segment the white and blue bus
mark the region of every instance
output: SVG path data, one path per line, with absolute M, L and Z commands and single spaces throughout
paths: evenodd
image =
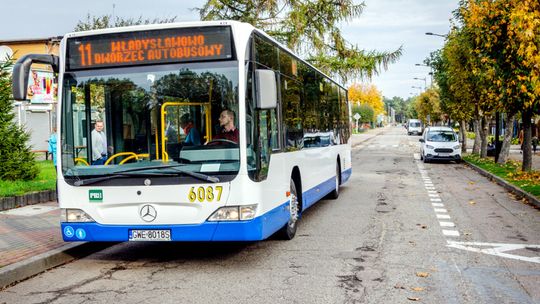
M 62 38 L 60 56 L 32 54 L 21 57 L 13 68 L 13 93 L 16 100 L 26 99 L 29 70 L 32 63 L 50 64 L 59 75 L 58 130 L 58 199 L 62 214 L 61 227 L 64 241 L 243 241 L 262 240 L 277 232 L 285 239 L 293 239 L 302 212 L 324 197 L 337 198 L 340 185 L 348 180 L 351 174 L 350 115 L 347 90 L 263 32 L 248 24 L 229 21 L 148 25 L 70 33 Z

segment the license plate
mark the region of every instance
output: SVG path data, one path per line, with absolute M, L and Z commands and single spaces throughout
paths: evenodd
M 129 233 L 129 241 L 171 241 L 171 234 L 170 230 L 130 230 Z
M 439 153 L 438 155 L 442 157 L 447 157 L 451 154 L 447 153 Z

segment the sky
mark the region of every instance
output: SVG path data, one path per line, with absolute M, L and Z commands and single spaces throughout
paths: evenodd
M 431 52 L 441 48 L 445 42 L 443 37 L 425 35 L 426 31 L 444 35 L 449 32 L 452 13 L 458 6 L 458 0 L 365 0 L 366 7 L 360 17 L 342 25 L 341 30 L 347 41 L 367 51 L 373 50 L 392 52 L 403 46 L 403 53 L 398 62 L 391 64 L 387 70 L 370 79 L 358 79 L 351 82 L 373 83 L 384 96 L 390 98 L 396 96 L 406 99 L 421 92 L 426 84 L 430 85 L 429 67 L 415 66 L 415 64 L 422 64 Z M 4 13 L 0 19 L 0 40 L 8 40 L 60 36 L 72 31 L 79 20 L 85 20 L 88 14 L 95 16 L 111 14 L 125 18 L 143 16 L 143 18 L 168 18 L 177 16 L 177 21 L 190 21 L 199 20 L 199 16 L 192 8 L 201 7 L 205 0 L 121 0 L 107 1 L 103 0 L 81 1 L 52 0 L 48 2 L 32 0 L 10 1 L 2 4 Z M 419 78 L 427 80 L 414 80 Z

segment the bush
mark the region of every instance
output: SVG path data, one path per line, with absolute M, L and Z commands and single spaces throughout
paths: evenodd
M 28 134 L 24 132 L 23 128 L 14 123 L 13 104 L 11 97 L 11 78 L 8 70 L 12 64 L 10 59 L 5 62 L 0 64 L 0 157 L 0 180 L 32 180 L 38 175 L 39 171 L 35 161 L 34 156 L 27 143 L 29 138 Z

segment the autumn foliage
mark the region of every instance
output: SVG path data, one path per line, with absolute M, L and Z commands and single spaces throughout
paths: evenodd
M 369 105 L 374 111 L 375 116 L 385 113 L 383 99 L 381 92 L 372 84 L 363 84 L 355 83 L 349 87 L 349 101 L 356 105 Z

